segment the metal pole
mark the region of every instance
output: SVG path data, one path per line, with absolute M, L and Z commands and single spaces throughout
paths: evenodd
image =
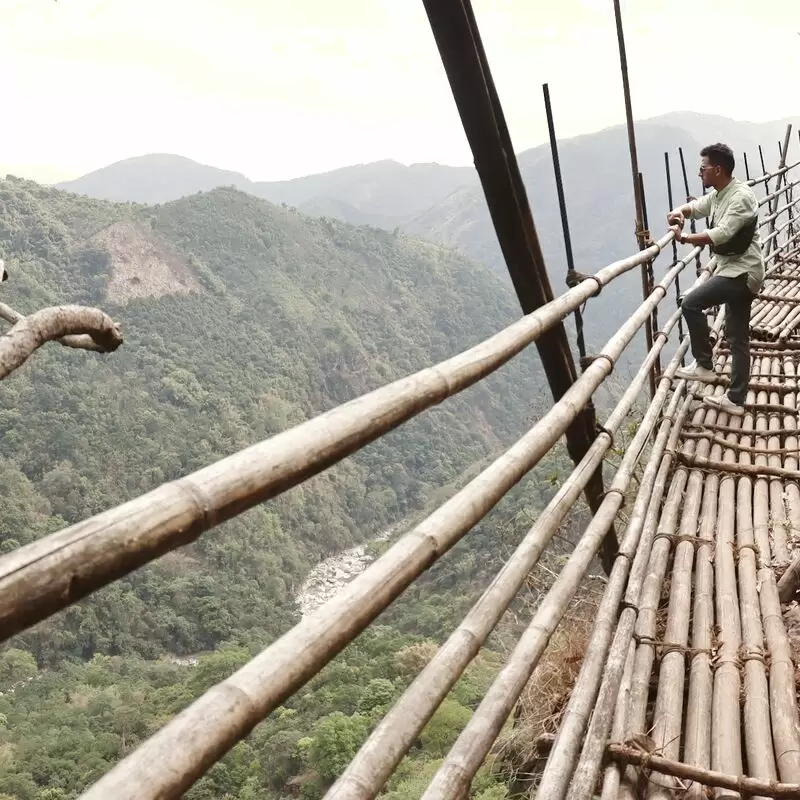
M 574 273 L 575 268 L 562 177 L 558 149 L 548 83 L 543 85 L 543 92 L 550 142 L 554 173 L 562 225 L 568 273 Z M 577 307 L 574 312 L 578 352 L 582 360 L 586 355 L 581 309 Z
M 668 206 L 670 210 L 674 208 L 671 178 L 671 168 L 669 155 L 667 151 L 664 154 L 666 178 Z M 681 293 L 680 286 L 680 276 L 677 276 L 675 283 L 676 305 L 680 306 L 680 297 Z M 673 264 L 677 264 L 678 256 L 677 242 L 673 239 L 672 245 L 673 257 Z M 679 340 L 682 340 L 684 336 L 683 325 L 683 316 L 681 315 L 678 321 Z M 685 366 L 685 353 L 681 359 L 681 365 Z
M 745 151 L 743 154 L 745 173 L 747 181 L 751 180 L 750 179 L 750 175 L 748 161 L 747 154 Z
M 465 132 L 473 154 L 475 167 L 480 179 L 493 225 L 523 311 L 525 315 L 554 298 L 524 185 L 471 5 L 470 0 L 422 0 Z M 536 344 L 554 399 L 558 401 L 576 380 L 577 373 L 564 326 L 561 322 L 545 333 Z M 588 403 L 566 431 L 567 449 L 574 464 L 580 462 L 596 437 L 596 419 L 593 405 Z M 593 514 L 597 512 L 605 495 L 601 466 L 592 476 L 585 490 L 586 500 Z M 618 548 L 616 531 L 612 531 L 603 543 L 601 558 L 604 568 L 611 570 Z
M 643 222 L 645 229 L 649 229 L 649 225 L 645 192 L 642 173 L 640 172 L 638 176 L 639 189 L 642 202 L 642 206 Z M 652 293 L 654 286 L 653 260 L 647 262 L 647 292 L 648 296 Z M 657 307 L 654 307 L 650 318 L 649 324 L 651 328 L 651 339 L 654 339 L 658 329 L 658 318 Z M 661 374 L 661 365 L 660 354 L 658 354 L 653 365 L 652 376 L 654 380 L 654 387 Z
M 614 9 L 625 105 L 627 130 L 630 154 L 631 170 L 636 218 L 636 237 L 640 250 L 645 248 L 648 234 L 644 225 L 643 205 L 638 177 L 639 170 L 628 73 L 628 69 L 620 4 L 620 0 L 614 0 Z M 641 268 L 642 293 L 643 299 L 649 294 L 647 290 L 647 265 L 643 264 Z M 648 352 L 652 347 L 652 326 L 645 326 L 645 334 Z M 651 399 L 655 394 L 655 373 L 651 372 L 649 384 Z
M 686 197 L 686 202 L 689 202 L 691 196 L 689 190 L 688 177 L 682 147 L 678 148 L 682 174 Z M 696 257 L 696 274 L 699 276 L 702 267 L 700 259 L 700 254 L 698 253 Z M 696 224 L 694 220 L 690 220 L 690 230 L 692 234 L 696 233 Z

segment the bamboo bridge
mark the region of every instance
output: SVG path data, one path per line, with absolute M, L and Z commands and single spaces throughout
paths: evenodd
M 715 310 L 717 385 L 690 383 L 673 377 L 689 348 L 672 292 L 688 274 L 702 284 L 716 269 L 697 247 L 680 254 L 671 231 L 655 240 L 649 234 L 636 152 L 620 13 L 615 3 L 631 153 L 638 245 L 634 255 L 582 275 L 573 266 L 549 96 L 545 95 L 569 264 L 567 292 L 553 295 L 513 149 L 469 0 L 423 0 L 469 141 L 491 215 L 524 314 L 517 322 L 461 354 L 364 395 L 272 438 L 0 558 L 0 631 L 4 640 L 247 509 L 297 485 L 410 419 L 480 380 L 535 343 L 553 393 L 553 405 L 516 443 L 394 545 L 341 592 L 170 721 L 83 794 L 84 800 L 151 800 L 180 797 L 217 760 L 327 664 L 419 576 L 458 542 L 564 437 L 575 467 L 481 597 L 380 723 L 326 796 L 330 800 L 375 798 L 523 586 L 576 500 L 585 494 L 592 517 L 498 675 L 423 795 L 426 800 L 464 797 L 598 554 L 608 576 L 586 654 L 534 796 L 548 800 L 701 798 L 800 797 L 800 746 L 795 663 L 783 613 L 800 580 L 800 430 L 800 220 L 795 219 L 796 166 L 788 161 L 791 127 L 781 145 L 778 168 L 748 178 L 760 197 L 762 239 L 769 277 L 751 315 L 753 367 L 745 417 L 734 418 L 700 403 L 703 393 L 724 391 L 730 356 L 724 333 L 724 309 Z M 5 376 L 47 340 L 109 350 L 119 345 L 118 332 L 101 312 L 88 322 L 74 309 L 25 318 L 3 305 L 0 315 L 15 324 L 0 348 L 0 366 Z M 581 312 L 620 275 L 641 272 L 643 301 L 596 355 L 585 354 Z M 644 331 L 647 356 L 608 417 L 599 424 L 592 399 L 633 339 Z M 639 395 L 648 392 L 649 404 L 613 476 L 603 476 L 602 462 Z M 576 367 L 563 321 L 575 314 L 580 355 Z M 655 281 L 653 262 L 667 260 L 661 281 Z M 626 498 L 631 507 L 623 525 L 618 514 Z

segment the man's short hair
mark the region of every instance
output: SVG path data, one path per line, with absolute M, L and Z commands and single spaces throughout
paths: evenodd
M 700 152 L 701 157 L 707 157 L 710 164 L 722 168 L 727 175 L 732 175 L 735 165 L 735 159 L 732 151 L 730 147 L 722 143 L 716 143 L 704 147 Z

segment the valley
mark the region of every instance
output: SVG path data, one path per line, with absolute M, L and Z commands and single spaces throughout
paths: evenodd
M 122 324 L 126 344 L 109 356 L 50 346 L 38 352 L 3 384 L 0 549 L 6 552 L 189 472 L 387 382 L 459 352 L 516 319 L 516 299 L 496 274 L 456 253 L 406 235 L 305 216 L 233 189 L 217 189 L 157 207 L 130 206 L 78 197 L 16 178 L 0 182 L 0 253 L 10 273 L 3 300 L 23 312 L 65 302 L 99 305 Z M 385 542 L 366 543 L 421 513 L 520 436 L 529 417 L 550 402 L 534 353 L 523 353 L 487 380 L 436 407 L 323 474 L 224 525 L 14 638 L 0 656 L 0 691 L 20 685 L 0 700 L 0 797 L 24 800 L 72 800 L 158 725 L 294 624 L 302 612 L 296 601 L 316 564 L 339 565 L 332 587 L 351 577 Z M 309 685 L 308 692 L 227 757 L 186 795 L 188 799 L 280 797 L 300 780 L 307 798 L 321 797 L 333 769 L 325 742 L 345 725 L 356 747 L 373 714 L 411 678 L 417 657 L 439 642 L 497 569 L 498 546 L 510 547 L 553 488 L 536 473 L 381 618 L 380 624 Z M 489 651 L 479 674 L 438 723 L 437 744 L 418 757 L 425 765 L 450 739 L 498 662 Z M 403 647 L 410 648 L 407 667 L 389 665 Z M 562 452 L 543 466 L 549 476 L 561 469 Z

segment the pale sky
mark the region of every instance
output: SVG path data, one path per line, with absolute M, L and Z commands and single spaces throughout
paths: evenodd
M 471 163 L 471 157 L 421 0 L 0 0 L 0 68 L 3 115 L 0 139 L 0 169 L 45 181 L 73 177 L 121 159 L 152 152 L 176 153 L 260 180 L 275 180 L 386 158 L 404 162 Z M 796 85 L 800 69 L 800 5 L 794 0 L 710 0 L 690 4 L 652 0 L 622 0 L 635 117 L 645 118 L 676 110 L 693 110 L 758 122 L 800 114 Z M 560 139 L 625 121 L 612 0 L 472 0 L 517 152 L 540 143 L 548 137 L 540 85 L 549 82 Z M 735 63 L 735 70 L 719 69 L 717 58 Z M 769 68 L 776 75 L 768 85 L 764 77 Z

